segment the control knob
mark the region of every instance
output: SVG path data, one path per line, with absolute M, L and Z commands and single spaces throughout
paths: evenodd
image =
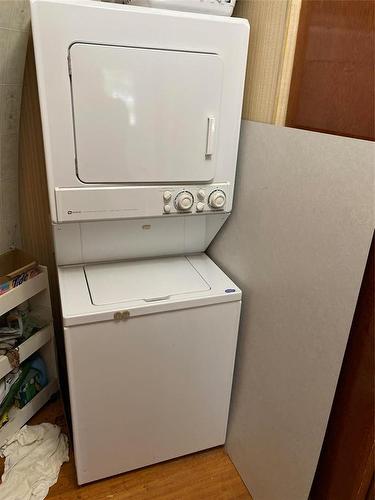
M 163 198 L 165 202 L 169 202 L 171 200 L 172 194 L 170 191 L 165 191 L 163 194 Z
M 175 205 L 178 210 L 187 211 L 191 209 L 193 205 L 194 201 L 194 197 L 191 193 L 187 191 L 184 191 L 179 193 L 176 197 L 175 201 Z
M 197 195 L 198 199 L 202 201 L 205 199 L 205 191 L 203 189 L 199 189 L 201 190 L 198 190 Z
M 226 200 L 226 196 L 224 192 L 220 190 L 216 190 L 211 193 L 209 197 L 208 202 L 211 208 L 218 209 L 220 209 L 224 207 Z

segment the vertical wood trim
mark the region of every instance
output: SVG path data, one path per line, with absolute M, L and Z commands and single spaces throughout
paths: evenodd
M 47 185 L 42 128 L 37 83 L 35 62 L 32 38 L 30 37 L 27 50 L 21 106 L 20 121 L 19 150 L 19 193 L 20 221 L 22 248 L 36 258 L 42 264 L 47 266 L 49 278 L 52 309 L 55 329 L 56 346 L 58 353 L 60 388 L 64 397 L 67 401 L 68 391 L 64 343 L 62 332 L 62 327 L 59 292 L 54 252 Z
M 278 87 L 280 64 L 282 58 L 285 32 L 285 25 L 287 20 L 288 0 L 238 0 L 233 15 L 248 19 L 250 23 L 250 37 L 247 70 L 243 108 L 243 119 L 258 121 L 269 123 L 273 123 L 275 101 Z
M 285 121 L 297 35 L 300 10 L 302 0 L 238 0 L 235 8 L 234 15 L 248 19 L 250 23 L 250 35 L 249 50 L 243 109 L 243 115 L 244 119 L 284 125 Z
M 285 125 L 290 89 L 293 67 L 294 58 L 296 46 L 298 29 L 302 0 L 289 0 L 288 7 L 287 21 L 285 30 L 283 54 L 283 58 L 279 75 L 279 80 L 277 96 L 276 95 L 273 123 L 276 125 L 283 126 Z
M 20 121 L 19 152 L 19 199 L 21 236 L 23 249 L 35 257 L 42 264 L 48 267 L 50 281 L 52 305 L 55 319 L 59 314 L 59 299 L 57 283 L 57 276 L 54 255 L 50 215 L 47 186 L 42 129 L 37 85 L 35 64 L 32 38 L 30 37 L 27 50 L 21 106 Z

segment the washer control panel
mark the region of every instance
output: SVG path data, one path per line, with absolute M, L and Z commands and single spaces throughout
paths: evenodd
M 228 183 L 209 185 L 203 187 L 191 186 L 178 187 L 174 186 L 165 187 L 162 192 L 161 201 L 163 208 L 163 213 L 166 215 L 171 214 L 198 213 L 224 211 L 227 203 L 228 191 Z

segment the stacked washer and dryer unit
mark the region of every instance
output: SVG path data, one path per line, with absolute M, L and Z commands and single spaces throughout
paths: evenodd
M 77 477 L 80 484 L 218 445 L 225 440 L 241 304 L 241 290 L 203 253 L 230 214 L 232 207 L 249 30 L 246 20 L 138 7 L 85 0 L 32 0 L 32 22 L 50 203 L 63 316 Z

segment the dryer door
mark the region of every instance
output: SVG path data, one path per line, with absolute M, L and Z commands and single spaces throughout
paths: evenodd
M 75 127 L 77 174 L 81 181 L 87 183 L 136 183 L 209 182 L 214 178 L 217 155 L 216 148 L 220 115 L 222 76 L 222 61 L 215 54 L 75 43 L 70 50 L 70 62 L 72 97 Z

